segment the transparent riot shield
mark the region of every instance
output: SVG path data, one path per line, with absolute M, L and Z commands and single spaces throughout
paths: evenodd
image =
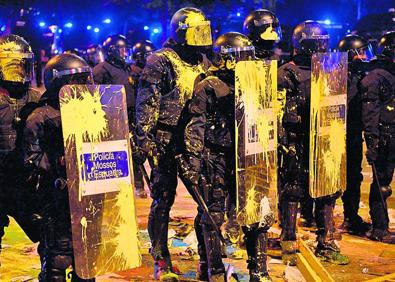
M 236 154 L 237 220 L 243 226 L 258 224 L 262 226 L 270 226 L 274 220 L 277 200 L 277 116 L 276 112 L 277 94 L 277 61 L 245 61 L 237 63 L 235 71 L 235 86 Z
M 128 269 L 140 266 L 141 260 L 138 237 L 138 227 L 136 218 L 133 189 L 133 174 L 129 138 L 125 91 L 122 85 L 66 85 L 60 91 L 60 104 L 67 176 L 75 265 L 75 270 L 78 276 L 85 279 L 92 278 L 106 273 Z
M 347 53 L 339 53 L 330 53 L 314 54 L 312 58 L 311 88 L 310 109 L 310 144 L 309 167 L 309 192 L 312 197 L 315 198 L 331 195 L 346 188 L 346 129 L 347 95 Z

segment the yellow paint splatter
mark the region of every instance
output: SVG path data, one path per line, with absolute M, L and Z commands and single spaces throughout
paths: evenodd
M 388 105 L 387 108 L 388 111 L 394 111 L 395 108 Z
M 275 61 L 265 63 L 261 61 L 257 62 L 249 61 L 244 62 L 239 62 L 236 67 L 236 81 L 235 85 L 236 93 L 236 103 L 240 108 L 244 106 L 244 123 L 236 124 L 236 153 L 239 157 L 236 169 L 237 175 L 237 189 L 241 189 L 238 193 L 244 200 L 237 199 L 238 221 L 243 225 L 249 225 L 258 223 L 262 220 L 261 207 L 262 197 L 276 195 L 276 193 L 269 192 L 273 189 L 276 189 L 277 183 L 277 115 L 277 67 Z M 241 148 L 239 148 L 239 134 L 244 134 Z M 240 167 L 242 162 L 245 167 Z M 239 152 L 242 148 L 245 152 Z
M 80 221 L 81 227 L 82 227 L 82 231 L 80 232 L 82 232 L 81 237 L 85 245 L 87 238 L 86 232 L 88 223 L 86 217 L 82 217 Z
M 203 14 L 196 11 L 187 11 L 187 15 L 185 20 L 185 24 L 189 26 L 186 31 L 186 35 L 185 36 L 187 44 L 191 46 L 207 46 L 212 45 L 212 38 L 211 31 L 210 22 L 206 20 L 205 16 Z
M 183 61 L 173 50 L 168 50 L 161 53 L 165 56 L 170 60 L 173 66 L 174 70 L 176 74 L 176 78 L 175 83 L 180 92 L 179 97 L 180 95 L 180 103 L 183 104 L 192 97 L 196 79 L 199 75 L 205 72 L 202 64 L 195 65 L 191 65 Z
M 330 78 L 332 73 L 322 70 L 319 62 L 316 62 L 316 68 L 311 80 L 310 121 L 310 134 L 309 185 L 310 195 L 314 198 L 321 197 L 333 194 L 340 190 L 344 190 L 346 183 L 345 175 L 346 153 L 346 133 L 345 120 L 340 118 L 341 108 L 345 109 L 346 97 L 346 93 L 338 93 L 330 88 L 331 84 Z
M 326 150 L 322 149 L 323 161 L 325 165 L 325 170 L 326 184 L 330 187 L 341 187 L 341 167 L 344 154 L 345 156 L 346 146 L 346 140 L 344 122 L 336 119 L 331 121 L 329 131 L 329 149 Z
M 98 85 L 91 94 L 87 86 L 80 85 L 78 86 L 70 87 L 67 89 L 71 92 L 60 99 L 61 107 L 62 124 L 63 136 L 65 137 L 66 145 L 74 140 L 78 156 L 82 151 L 82 146 L 83 142 L 100 142 L 102 138 L 108 135 L 108 123 L 105 112 L 101 103 L 101 96 Z M 77 166 L 81 168 L 81 159 L 77 157 Z M 79 189 L 79 200 L 81 200 L 83 190 Z
M 272 26 L 270 26 L 259 36 L 264 40 L 272 40 L 276 41 L 279 40 L 278 34 L 275 32 Z
M 114 211 L 117 215 L 111 225 L 114 227 L 114 237 L 108 243 L 113 244 L 115 247 L 112 254 L 107 254 L 111 257 L 108 259 L 108 264 L 113 264 L 115 263 L 123 269 L 137 267 L 141 265 L 141 258 L 139 249 L 140 247 L 138 239 L 137 241 L 138 233 L 138 229 L 135 210 L 130 208 L 134 200 L 133 190 L 131 186 L 126 183 L 121 183 L 119 186 L 119 192 L 116 198 L 116 202 L 114 207 Z M 106 247 L 102 250 L 106 251 Z M 134 241 L 133 238 L 137 238 Z

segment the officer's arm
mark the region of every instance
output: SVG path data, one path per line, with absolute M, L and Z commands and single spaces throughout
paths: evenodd
M 287 133 L 287 137 L 283 137 L 284 140 L 287 140 L 287 142 L 292 142 L 288 136 L 292 132 L 295 127 L 299 126 L 300 121 L 300 117 L 298 113 L 298 108 L 297 99 L 296 95 L 297 91 L 295 83 L 295 75 L 289 70 L 280 67 L 278 75 L 278 91 L 285 92 L 285 105 L 283 109 L 284 111 L 282 115 L 282 124 Z
M 43 137 L 44 131 L 44 122 L 43 115 L 36 111 L 31 114 L 26 121 L 26 125 L 23 131 L 23 148 L 24 165 L 29 169 L 30 169 L 32 174 L 36 173 L 40 171 L 49 171 L 49 163 L 48 158 L 46 154 L 42 149 L 40 141 Z
M 140 77 L 136 103 L 136 134 L 139 147 L 143 150 L 148 152 L 152 146 L 153 138 L 153 132 L 157 123 L 159 115 L 161 95 L 164 90 L 164 79 L 169 70 L 162 56 L 156 54 L 152 54 L 147 59 L 147 63 Z
M 372 75 L 368 74 L 361 82 L 362 104 L 362 119 L 364 127 L 365 134 L 365 138 L 368 143 L 373 142 L 378 140 L 379 136 L 379 130 L 380 108 L 380 102 L 379 98 L 381 81 Z

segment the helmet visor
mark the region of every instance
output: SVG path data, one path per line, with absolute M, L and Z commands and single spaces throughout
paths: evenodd
M 33 79 L 34 66 L 33 53 L 21 53 L 21 54 L 10 52 L 2 52 L 0 55 L 0 75 L 2 80 L 21 83 L 29 82 Z
M 305 54 L 322 53 L 324 53 L 328 51 L 329 47 L 329 40 L 327 39 L 304 39 L 300 44 L 301 52 Z
M 251 60 L 255 58 L 255 50 L 254 46 L 247 46 L 245 47 L 239 47 L 227 48 L 221 47 L 221 54 L 223 54 L 233 58 L 236 62 L 236 63 L 240 61 L 246 61 Z
M 360 60 L 366 62 L 368 62 L 372 60 L 374 56 L 373 50 L 371 44 L 369 44 L 367 45 L 362 47 L 355 50 L 354 60 Z
M 181 26 L 182 29 L 186 29 L 186 33 L 185 37 L 186 41 L 186 44 L 192 46 L 208 46 L 212 45 L 212 37 L 210 21 L 202 21 L 204 22 L 199 22 L 199 24 L 193 25 L 189 24 L 185 24 L 185 26 Z

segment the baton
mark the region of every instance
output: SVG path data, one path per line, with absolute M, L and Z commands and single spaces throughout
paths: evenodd
M 150 191 L 152 192 L 151 186 L 150 184 L 150 180 L 147 172 L 143 164 L 139 164 L 139 168 L 147 185 Z
M 376 168 L 375 164 L 373 162 L 372 167 L 373 169 L 374 177 L 376 180 L 377 188 L 379 192 L 380 197 L 382 205 L 383 205 L 383 209 L 386 209 L 386 206 L 382 192 L 380 187 L 381 187 L 379 182 Z

